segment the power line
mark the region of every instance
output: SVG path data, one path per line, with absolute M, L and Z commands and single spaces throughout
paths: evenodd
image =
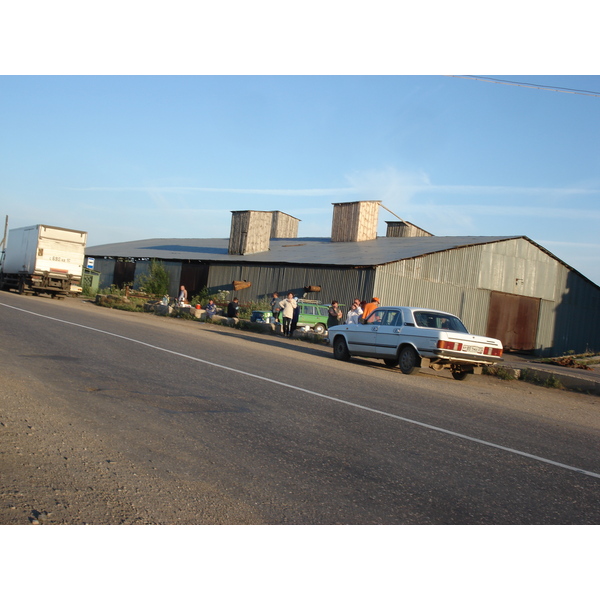
M 548 91 L 592 96 L 596 97 L 600 97 L 600 92 L 595 92 L 584 90 L 575 89 L 560 87 L 512 81 L 487 77 L 471 76 L 466 75 L 462 76 L 453 75 L 449 75 L 449 77 L 462 78 L 492 83 L 537 89 Z

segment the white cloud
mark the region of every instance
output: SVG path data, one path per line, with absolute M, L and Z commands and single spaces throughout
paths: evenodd
M 384 203 L 392 202 L 396 205 L 408 205 L 415 192 L 425 189 L 430 189 L 431 185 L 428 176 L 423 172 L 412 173 L 400 171 L 392 166 L 381 170 L 371 170 L 345 175 L 357 195 L 364 196 L 364 200 L 380 200 Z
M 182 187 L 174 186 L 160 186 L 152 187 L 144 186 L 142 187 L 98 187 L 76 188 L 66 188 L 72 191 L 93 192 L 136 192 L 154 194 L 197 192 L 205 193 L 222 193 L 252 195 L 300 196 L 326 196 L 355 194 L 356 190 L 352 188 L 319 188 L 297 189 L 233 188 L 218 188 L 196 187 L 186 186 Z

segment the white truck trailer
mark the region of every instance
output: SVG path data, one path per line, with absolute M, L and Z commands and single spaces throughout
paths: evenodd
M 16 289 L 21 294 L 49 293 L 54 297 L 63 297 L 70 294 L 77 295 L 82 292 L 81 283 L 84 264 L 87 232 L 79 231 L 44 225 L 31 226 L 13 229 L 8 232 L 8 241 L 0 259 L 0 289 Z

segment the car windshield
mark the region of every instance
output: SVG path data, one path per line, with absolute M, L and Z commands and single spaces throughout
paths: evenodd
M 468 331 L 460 320 L 456 317 L 452 315 L 425 311 L 415 311 L 414 315 L 415 319 L 415 324 L 419 327 L 439 329 L 468 333 Z

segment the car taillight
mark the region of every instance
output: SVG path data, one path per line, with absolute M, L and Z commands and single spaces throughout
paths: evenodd
M 451 342 L 446 340 L 439 340 L 437 343 L 437 348 L 449 350 L 453 350 L 458 351 L 462 350 L 462 343 L 455 342 Z
M 485 347 L 484 350 L 484 354 L 487 355 L 501 357 L 503 353 L 503 349 L 502 348 L 492 347 Z

